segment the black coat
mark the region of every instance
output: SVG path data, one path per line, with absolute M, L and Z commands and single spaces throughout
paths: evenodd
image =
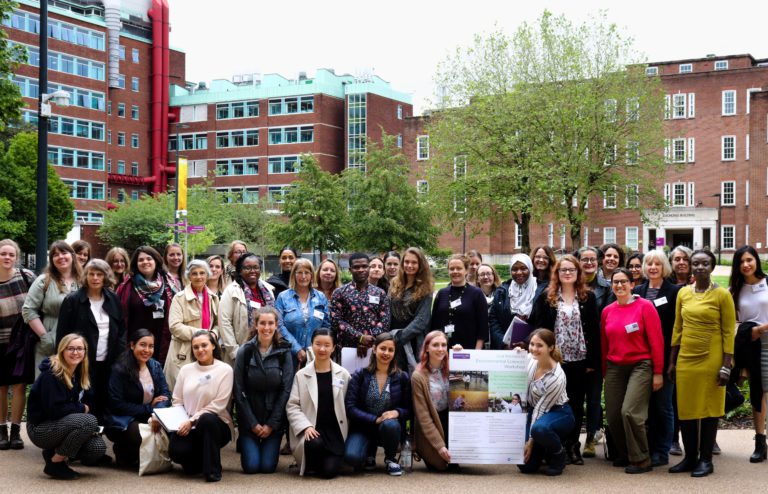
M 47 421 L 57 420 L 74 413 L 85 413 L 85 404 L 93 409 L 93 396 L 91 390 L 84 391 L 80 386 L 80 380 L 79 365 L 72 380 L 73 388 L 69 390 L 65 383 L 51 372 L 50 358 L 45 358 L 39 366 L 41 373 L 33 384 L 29 394 L 27 409 L 27 418 L 30 423 L 37 425 Z
M 257 338 L 253 338 L 240 347 L 237 353 L 234 371 L 234 391 L 237 408 L 239 429 L 250 431 L 255 425 L 269 425 L 275 431 L 281 431 L 285 426 L 284 413 L 294 379 L 293 364 L 289 343 L 285 342 L 279 347 L 273 347 L 263 360 L 259 351 Z
M 62 303 L 59 316 L 56 334 L 57 336 L 56 349 L 64 336 L 73 333 L 79 333 L 84 337 L 88 345 L 88 356 L 92 377 L 95 366 L 97 346 L 99 335 L 98 327 L 90 306 L 90 301 L 87 294 L 87 288 L 83 287 L 67 296 Z M 104 299 L 103 308 L 109 317 L 109 333 L 105 363 L 111 368 L 118 358 L 126 349 L 126 337 L 121 304 L 117 295 L 112 290 L 102 289 L 102 295 Z
M 509 303 L 509 289 L 513 280 L 509 279 L 496 289 L 493 296 L 493 300 L 489 309 L 489 326 L 491 342 L 491 349 L 504 349 L 503 338 L 514 317 L 511 311 Z M 534 297 L 534 303 L 541 293 L 545 291 L 549 282 L 538 282 Z
M 587 348 L 587 355 L 586 359 L 588 367 L 594 369 L 601 369 L 601 358 L 599 321 L 595 296 L 593 292 L 588 291 L 586 300 L 579 302 L 579 307 L 581 323 Z M 545 328 L 554 331 L 555 324 L 557 316 L 557 308 L 550 305 L 547 298 L 547 292 L 545 291 L 536 299 L 530 319 L 531 324 L 536 328 Z
M 654 301 L 654 305 L 661 321 L 663 337 L 664 337 L 664 368 L 666 372 L 669 360 L 671 349 L 671 341 L 676 315 L 676 301 L 678 292 L 681 287 L 672 283 L 665 279 L 659 289 L 656 299 L 657 301 L 666 297 L 667 302 L 658 305 Z M 644 283 L 633 288 L 633 293 L 638 295 L 643 298 L 646 298 L 649 282 Z
M 446 325 L 453 324 L 455 332 L 449 338 L 449 347 L 457 343 L 467 350 L 475 349 L 477 340 L 489 341 L 488 306 L 483 290 L 467 284 L 461 297 L 461 305 L 454 309 L 454 316 L 452 321 L 449 316 L 450 295 L 452 286 L 450 285 L 438 291 L 433 304 L 431 328 L 443 331 Z
M 153 383 L 154 391 L 153 399 L 164 395 L 168 401 L 161 401 L 154 407 L 150 404 L 144 404 L 144 390 L 140 381 L 132 378 L 128 370 L 123 364 L 118 363 L 113 367 L 110 377 L 108 390 L 109 394 L 109 415 L 106 421 L 108 425 L 121 425 L 110 421 L 113 417 L 122 416 L 129 416 L 142 423 L 146 423 L 154 408 L 163 408 L 170 406 L 172 398 L 160 363 L 151 358 L 147 363 Z

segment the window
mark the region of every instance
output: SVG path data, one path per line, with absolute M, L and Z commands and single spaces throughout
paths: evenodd
M 126 59 L 126 47 L 123 45 L 119 45 L 119 58 L 122 62 L 123 61 Z
M 727 70 L 728 68 L 728 60 L 722 60 L 720 61 L 716 61 L 714 64 L 714 70 Z
M 398 120 L 402 120 L 403 116 L 403 110 L 402 105 L 397 105 L 397 118 Z
M 614 227 L 605 227 L 603 230 L 603 236 L 604 234 L 603 242 L 604 244 L 609 243 L 616 243 L 616 228 Z
M 519 250 L 522 246 L 522 230 L 517 222 L 515 222 L 515 248 Z
M 722 92 L 722 115 L 727 116 L 736 115 L 736 90 L 726 90 Z
M 735 189 L 735 181 L 725 181 L 721 183 L 721 206 L 735 206 L 735 198 L 736 194 Z
M 131 175 L 134 176 L 138 176 L 139 174 L 139 163 L 137 162 L 132 162 L 131 167 Z
M 692 64 L 688 63 L 686 64 L 680 64 L 679 67 L 679 73 L 691 73 L 692 71 Z
M 604 209 L 616 209 L 616 186 L 613 187 L 605 191 L 604 191 L 603 195 L 604 199 L 603 204 Z
M 675 119 L 686 118 L 686 93 L 679 93 L 672 96 L 672 118 Z
M 269 144 L 273 145 L 280 144 L 291 144 L 299 142 L 304 143 L 309 143 L 313 142 L 314 136 L 314 131 L 313 126 L 303 126 L 301 127 L 270 128 L 268 132 L 269 138 Z
M 690 137 L 692 138 L 688 138 L 688 162 L 691 163 L 695 162 L 695 138 Z
M 101 213 L 90 211 L 74 211 L 75 222 L 80 223 L 92 223 L 99 224 L 103 223 L 103 214 Z
M 347 116 L 348 127 L 347 134 L 347 167 L 350 169 L 359 169 L 365 171 L 365 165 L 367 149 L 366 139 L 367 131 L 367 95 L 364 93 L 357 93 L 348 95 Z
M 50 133 L 95 140 L 104 141 L 104 131 L 105 123 L 70 118 L 56 115 L 54 115 L 48 118 L 48 129 Z M 37 120 L 35 113 L 35 121 Z
M 72 149 L 48 146 L 48 162 L 55 166 L 60 166 L 103 171 L 104 169 L 104 154 L 98 152 L 76 149 Z
M 105 188 L 105 184 L 102 182 L 95 182 L 72 180 L 62 180 L 70 189 L 70 197 L 74 199 L 104 200 Z
M 250 101 L 244 101 L 229 103 L 220 103 L 216 105 L 216 119 L 221 120 L 239 118 L 244 118 L 259 117 L 259 104 L 258 100 L 252 100 Z
M 117 193 L 117 202 L 120 203 L 124 203 L 125 201 L 125 193 L 124 189 L 119 189 Z
M 639 244 L 638 231 L 638 227 L 626 227 L 625 232 L 625 242 L 628 247 L 634 251 L 638 250 Z
M 134 120 L 139 120 L 139 107 L 135 105 L 132 105 L 131 110 L 131 118 Z
M 123 103 L 118 103 L 117 116 L 123 118 L 125 117 L 125 104 Z
M 117 163 L 117 174 L 125 175 L 125 161 L 119 160 Z
M 180 108 L 179 120 L 181 123 L 207 121 L 208 113 L 208 104 L 198 104 L 196 105 L 185 105 Z
M 216 176 L 231 176 L 254 175 L 258 175 L 258 158 L 238 158 L 240 159 L 220 160 L 216 160 Z
M 197 134 L 181 134 L 180 136 L 172 135 L 169 138 L 168 142 L 170 151 L 176 150 L 179 145 L 181 151 L 190 150 L 203 150 L 207 149 L 207 133 L 199 133 Z
M 639 162 L 639 142 L 635 141 L 628 141 L 626 148 L 626 165 L 637 165 Z
M 133 48 L 132 51 L 132 62 L 135 63 L 139 63 L 140 58 L 139 54 L 139 50 L 137 48 Z
M 48 37 L 66 42 L 102 51 L 105 49 L 105 34 L 58 20 L 48 19 Z M 2 24 L 8 27 L 25 31 L 34 34 L 39 34 L 40 27 L 39 22 L 39 15 L 21 10 L 14 10 L 10 16 L 2 19 Z
M 137 92 L 139 91 L 139 78 L 137 77 L 132 77 L 131 80 L 131 87 L 132 91 Z
M 112 131 L 110 130 L 108 131 L 107 132 L 107 142 L 110 146 L 112 143 Z
M 297 173 L 299 170 L 300 160 L 299 156 L 273 156 L 268 159 L 269 173 L 272 174 Z
M 467 159 L 466 155 L 462 155 L 454 157 L 454 179 L 457 179 L 466 175 L 467 171 Z
M 639 121 L 639 98 L 629 98 L 626 102 L 626 121 Z
M 427 180 L 417 180 L 416 185 L 416 189 L 418 194 L 421 195 L 427 194 L 429 190 L 429 184 Z
M 750 134 L 745 135 L 745 160 L 749 160 L 750 158 Z
M 685 207 L 687 198 L 686 191 L 686 183 L 673 183 L 673 189 L 672 202 L 671 206 L 676 207 Z
M 646 67 L 646 71 L 645 72 L 647 76 L 654 76 L 658 75 L 658 67 Z
M 639 186 L 632 184 L 626 186 L 625 199 L 625 207 L 634 209 L 638 207 L 639 203 Z
M 207 160 L 188 160 L 188 177 L 207 177 L 208 172 L 207 169 Z
M 275 204 L 282 204 L 284 201 L 284 197 L 288 190 L 290 186 L 286 185 L 282 185 L 280 186 L 269 186 L 267 198 L 268 202 Z
M 126 76 L 123 74 L 119 74 L 118 77 L 118 88 L 123 89 L 127 88 L 126 87 Z
M 726 250 L 730 250 L 735 249 L 735 225 L 723 225 L 721 229 L 721 241 L 722 249 Z
M 554 246 L 554 226 L 551 222 L 549 225 L 548 223 L 548 237 L 547 244 L 550 248 Z
M 223 202 L 228 203 L 251 204 L 257 203 L 259 198 L 259 187 L 244 187 L 242 188 L 224 188 L 216 189 L 219 194 L 221 195 Z
M 722 136 L 721 153 L 721 161 L 731 161 L 735 160 L 736 153 L 735 146 L 735 136 Z
M 402 148 L 403 144 L 403 139 L 402 134 L 398 134 L 396 140 L 396 144 L 398 148 Z
M 608 99 L 604 101 L 605 113 L 605 117 L 608 122 L 615 122 L 616 118 L 617 108 L 617 99 Z
M 290 97 L 278 99 L 270 99 L 268 105 L 268 113 L 270 116 L 275 115 L 302 113 L 310 113 L 314 111 L 314 96 L 305 96 L 301 97 Z
M 139 200 L 139 191 L 134 190 L 134 191 L 131 192 L 131 199 L 135 201 L 138 200 Z
M 675 163 L 682 163 L 686 161 L 686 139 L 679 138 L 677 139 L 672 139 L 672 161 Z
M 134 132 L 131 136 L 131 147 L 137 149 L 139 148 L 139 134 L 135 133 Z
M 48 65 L 50 70 L 62 72 L 77 76 L 103 81 L 105 80 L 105 64 L 89 59 L 65 54 L 49 50 L 48 61 Z M 32 66 L 39 67 L 39 48 L 32 46 L 24 45 L 9 41 L 9 46 L 22 46 L 27 51 L 27 64 Z
M 118 132 L 118 136 L 117 143 L 118 146 L 125 146 L 125 137 L 126 137 L 124 132 Z
M 429 136 L 425 135 L 417 136 L 417 160 L 422 161 L 420 160 L 425 160 L 429 159 Z
M 246 130 L 238 130 L 221 132 L 217 132 L 216 137 L 217 148 L 245 147 L 246 146 L 258 146 L 259 141 L 258 137 L 259 133 L 258 129 L 248 129 Z

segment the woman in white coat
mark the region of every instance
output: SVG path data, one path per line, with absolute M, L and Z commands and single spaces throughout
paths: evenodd
M 315 331 L 312 337 L 312 351 L 315 358 L 296 374 L 286 410 L 290 428 L 290 441 L 292 450 L 300 469 L 300 475 L 312 474 L 325 478 L 332 478 L 338 475 L 343 461 L 344 447 L 348 432 L 348 423 L 345 407 L 345 396 L 351 375 L 343 368 L 330 360 L 336 345 L 335 337 L 332 331 L 326 328 L 320 328 Z

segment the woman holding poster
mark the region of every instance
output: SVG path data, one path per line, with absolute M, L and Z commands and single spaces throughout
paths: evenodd
M 556 476 L 561 474 L 565 467 L 566 458 L 565 441 L 576 423 L 568 401 L 566 390 L 566 376 L 560 365 L 562 357 L 555 344 L 555 334 L 547 329 L 540 329 L 533 332 L 530 338 L 529 350 L 527 399 L 528 405 L 528 416 L 526 426 L 526 442 L 524 452 L 524 465 L 518 466 L 522 473 L 536 473 L 545 459 L 547 464 L 542 473 L 548 476 Z

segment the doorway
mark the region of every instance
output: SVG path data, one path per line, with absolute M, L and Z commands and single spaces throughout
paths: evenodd
M 684 230 L 666 230 L 667 240 L 667 244 L 672 248 L 677 246 L 682 245 L 687 247 L 693 249 L 693 229 L 688 229 Z

